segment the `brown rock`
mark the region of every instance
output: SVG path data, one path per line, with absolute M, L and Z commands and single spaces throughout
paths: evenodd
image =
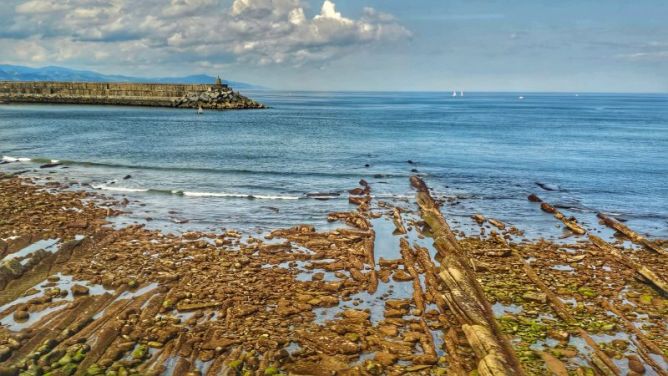
M 639 374 L 644 374 L 645 372 L 645 368 L 644 366 L 638 357 L 634 355 L 630 355 L 627 357 L 628 361 L 628 366 L 630 370 Z
M 476 214 L 471 217 L 480 225 L 481 225 L 485 222 L 486 218 L 482 215 L 480 214 Z
M 388 352 L 379 352 L 375 354 L 374 360 L 384 366 L 390 366 L 394 364 L 397 360 L 397 356 L 392 354 Z
M 408 309 L 410 305 L 410 301 L 406 299 L 390 299 L 385 302 L 385 306 L 388 308 L 397 309 Z
M 537 301 L 535 302 L 545 303 L 547 302 L 547 298 L 546 294 L 538 292 L 534 292 L 530 291 L 528 292 L 527 292 L 522 295 L 523 299 L 531 301 Z
M 567 331 L 557 330 L 552 330 L 548 332 L 548 335 L 552 338 L 556 339 L 560 341 L 568 341 L 570 337 L 570 335 Z
M 504 248 L 502 249 L 496 249 L 488 250 L 484 251 L 485 256 L 492 257 L 506 257 L 510 255 L 512 251 L 508 248 Z
M 233 339 L 225 337 L 225 332 L 222 330 L 217 330 L 209 333 L 207 337 L 204 341 L 201 348 L 205 350 L 212 350 L 216 349 L 219 350 L 224 350 L 230 346 L 239 342 L 238 339 Z
M 28 320 L 30 315 L 29 314 L 27 311 L 23 310 L 18 310 L 14 313 L 13 317 L 15 321 L 19 322 L 23 322 Z
M 407 312 L 406 310 L 392 309 L 386 309 L 384 313 L 384 316 L 389 318 L 392 317 L 403 317 Z
M 536 195 L 532 193 L 527 197 L 529 201 L 534 202 L 542 202 L 542 200 Z
M 557 358 L 548 353 L 542 352 L 540 354 L 547 368 L 551 373 L 552 375 L 559 376 L 569 376 L 568 371 L 564 363 Z
M 89 288 L 85 286 L 79 284 L 75 284 L 71 286 L 71 291 L 74 296 L 86 295 L 89 294 Z
M 489 222 L 496 227 L 501 230 L 504 230 L 506 226 L 504 223 L 498 220 L 490 218 L 491 219 L 488 219 Z
M 332 296 L 322 296 L 318 298 L 320 301 L 319 305 L 325 307 L 333 307 L 338 305 L 340 300 L 336 297 Z
M 391 271 L 388 269 L 381 269 L 378 273 L 378 278 L 384 283 L 388 283 L 390 279 Z
M 343 317 L 347 318 L 348 319 L 364 321 L 369 319 L 370 316 L 368 312 L 359 310 L 352 309 L 348 309 L 342 312 Z
M 397 269 L 394 273 L 393 272 L 392 279 L 399 282 L 407 281 L 411 281 L 413 279 L 411 275 L 405 271 L 401 269 Z
M 393 325 L 381 325 L 377 327 L 380 333 L 386 336 L 390 336 L 392 337 L 397 335 L 398 334 L 398 330 L 397 326 Z

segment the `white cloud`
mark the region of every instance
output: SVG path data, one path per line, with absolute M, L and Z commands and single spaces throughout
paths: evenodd
M 234 61 L 255 64 L 282 64 L 299 65 L 327 61 L 369 46 L 410 37 L 410 32 L 392 16 L 366 7 L 359 19 L 347 17 L 337 10 L 334 1 L 324 0 L 318 14 L 309 16 L 305 0 L 234 0 L 230 6 L 224 4 L 224 0 L 93 0 L 71 0 L 65 1 L 43 0 L 20 0 L 14 10 L 15 14 L 2 17 L 11 23 L 2 45 L 22 46 L 27 39 L 41 48 L 38 59 L 83 62 L 107 56 L 110 62 L 165 63 L 229 62 Z M 20 56 L 15 53 L 7 59 L 19 60 Z
M 325 0 L 322 6 L 320 14 L 315 16 L 315 20 L 322 19 L 330 19 L 338 21 L 345 24 L 349 24 L 352 23 L 352 20 L 342 17 L 341 13 L 336 11 L 334 3 L 329 0 Z
M 28 14 L 33 13 L 47 13 L 54 12 L 67 9 L 69 7 L 62 2 L 50 0 L 30 0 L 22 3 L 16 6 L 16 13 L 24 13 Z
M 617 55 L 621 58 L 633 61 L 668 61 L 668 49 L 663 51 L 643 52 L 639 52 L 627 54 Z

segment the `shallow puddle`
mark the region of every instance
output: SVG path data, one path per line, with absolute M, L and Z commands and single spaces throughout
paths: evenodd
M 0 262 L 8 261 L 14 259 L 20 258 L 22 259 L 31 256 L 31 254 L 41 249 L 52 253 L 56 252 L 58 248 L 57 246 L 60 240 L 58 239 L 43 239 L 45 240 L 40 240 L 16 252 L 9 254 L 3 258 Z M 23 264 L 28 259 L 23 259 L 21 263 Z
M 158 287 L 158 283 L 155 283 L 155 282 L 150 284 L 133 291 L 126 291 L 119 295 L 116 301 L 119 300 L 128 299 L 132 299 L 136 297 L 141 296 L 150 291 Z

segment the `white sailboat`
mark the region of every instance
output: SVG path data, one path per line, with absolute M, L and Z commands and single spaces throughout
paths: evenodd
M 203 110 L 201 106 L 199 106 L 197 112 L 198 115 L 203 114 Z
M 453 97 L 456 97 L 457 95 L 456 91 L 453 91 L 452 94 Z
M 460 91 L 460 96 L 464 96 L 464 95 L 463 91 Z

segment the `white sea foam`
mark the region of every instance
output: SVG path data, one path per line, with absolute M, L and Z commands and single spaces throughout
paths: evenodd
M 256 199 L 279 200 L 296 200 L 300 198 L 299 196 L 277 195 L 257 195 L 253 194 L 231 193 L 213 192 L 209 192 L 173 191 L 173 193 L 177 194 L 181 194 L 185 196 L 196 197 L 220 197 L 243 198 Z
M 404 194 L 384 193 L 379 193 L 377 194 L 372 194 L 371 196 L 372 198 L 383 199 L 410 199 L 415 197 L 415 195 L 408 194 Z
M 124 192 L 147 192 L 148 190 L 149 189 L 137 188 L 119 187 L 103 185 L 91 185 L 91 187 L 95 189 L 111 191 Z
M 32 160 L 30 158 L 20 157 L 3 156 L 2 159 L 3 161 L 10 162 L 28 162 Z

